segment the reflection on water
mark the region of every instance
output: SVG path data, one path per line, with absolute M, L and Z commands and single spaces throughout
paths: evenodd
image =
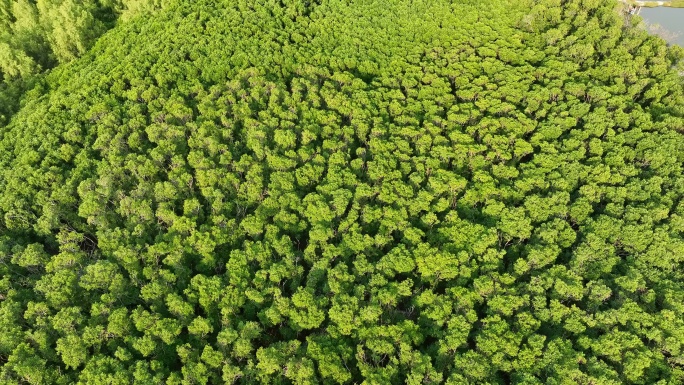
M 652 33 L 660 36 L 670 43 L 678 44 L 684 47 L 684 8 L 677 8 L 661 7 L 649 8 L 643 7 L 640 14 L 647 26 L 647 30 Z

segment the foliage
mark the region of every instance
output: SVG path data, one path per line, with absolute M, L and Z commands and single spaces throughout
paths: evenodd
M 0 135 L 0 383 L 63 384 L 365 383 L 370 384 L 676 384 L 684 382 L 684 89 L 676 68 L 684 53 L 634 27 L 625 27 L 613 4 L 602 0 L 412 0 L 344 1 L 200 0 L 167 4 L 141 3 L 140 9 L 165 8 L 148 18 L 134 18 L 104 35 L 86 54 L 75 40 L 52 37 L 37 42 L 51 45 L 56 59 L 84 56 L 47 74 L 9 111 Z M 100 19 L 72 9 L 85 4 L 61 2 L 78 24 L 51 23 L 54 32 L 91 39 L 82 28 Z
M 120 17 L 125 20 L 155 11 L 166 4 L 159 0 L 0 0 L 0 81 L 10 81 L 20 78 L 26 78 L 43 70 L 50 69 L 58 63 L 65 63 L 83 55 L 100 35 L 115 24 L 116 19 Z

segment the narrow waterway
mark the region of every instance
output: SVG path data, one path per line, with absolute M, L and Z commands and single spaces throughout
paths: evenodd
M 652 33 L 659 35 L 670 43 L 677 44 L 684 47 L 684 8 L 659 7 L 649 8 L 645 7 L 641 9 L 640 15 L 647 24 L 647 29 Z

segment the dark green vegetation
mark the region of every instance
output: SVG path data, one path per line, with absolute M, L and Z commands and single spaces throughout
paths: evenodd
M 63 384 L 258 384 L 404 384 L 681 384 L 684 380 L 684 91 L 676 69 L 683 52 L 635 28 L 624 28 L 616 3 L 600 0 L 502 1 L 498 0 L 348 1 L 203 0 L 171 4 L 152 18 L 131 19 L 105 34 L 86 55 L 41 77 L 2 89 L 6 125 L 0 132 L 0 383 Z

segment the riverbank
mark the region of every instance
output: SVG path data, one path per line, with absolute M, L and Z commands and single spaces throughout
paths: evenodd
M 624 2 L 628 3 L 627 4 L 645 7 L 665 7 L 684 8 L 684 0 L 657 1 L 628 1 L 630 0 Z
M 625 15 L 627 23 L 631 24 L 631 15 L 638 15 L 642 21 L 639 24 L 641 28 L 653 35 L 659 36 L 669 44 L 675 44 L 684 47 L 684 30 L 682 24 L 682 20 L 684 20 L 684 0 L 669 1 L 669 2 L 621 0 L 625 7 L 621 10 Z

